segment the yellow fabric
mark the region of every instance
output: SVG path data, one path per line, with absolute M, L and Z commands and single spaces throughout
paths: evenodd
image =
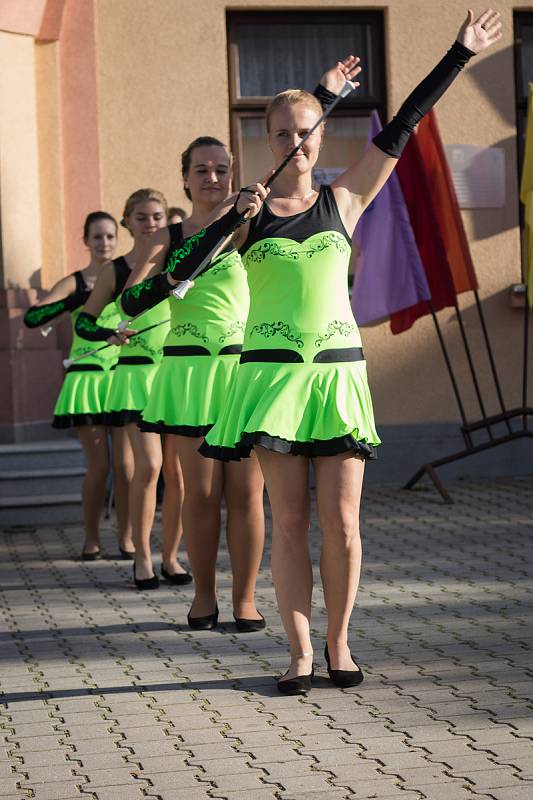
M 520 191 L 520 198 L 525 207 L 526 245 L 526 260 L 524 280 L 527 288 L 528 305 L 533 308 L 533 83 L 529 83 L 528 116 L 525 151 Z

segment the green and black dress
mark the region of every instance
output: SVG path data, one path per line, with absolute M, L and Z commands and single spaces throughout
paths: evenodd
M 153 382 L 160 365 L 163 353 L 163 345 L 169 330 L 169 302 L 165 301 L 142 313 L 132 324 L 132 328 L 136 330 L 150 329 L 131 338 L 129 344 L 122 345 L 117 363 L 113 370 L 113 376 L 106 406 L 108 414 L 108 424 L 118 427 L 141 420 L 142 412 L 146 407 L 151 391 Z M 113 260 L 115 272 L 115 291 L 117 314 L 123 314 L 120 304 L 120 295 L 131 272 L 124 257 Z
M 248 310 L 249 298 L 246 276 L 239 253 L 233 250 L 221 254 L 210 269 L 195 279 L 195 284 L 182 301 L 170 296 L 170 329 L 164 344 L 162 362 L 153 382 L 151 393 L 140 423 L 141 430 L 195 437 L 203 436 L 217 421 L 237 371 Z M 167 257 L 167 264 L 175 249 L 183 243 L 182 225 L 169 226 L 171 241 Z
M 375 458 L 375 448 L 380 442 L 376 431 L 360 334 L 349 301 L 347 275 L 352 242 L 341 220 L 332 190 L 323 185 L 314 205 L 307 211 L 288 217 L 275 216 L 265 202 L 257 216 L 251 220 L 248 238 L 240 253 L 247 272 L 250 295 L 250 308 L 237 377 L 231 386 L 224 408 L 199 451 L 205 456 L 228 460 L 249 456 L 254 444 L 279 452 L 311 457 L 328 456 L 351 451 L 367 459 Z
M 52 427 L 61 429 L 72 427 L 107 424 L 107 403 L 112 377 L 112 368 L 117 362 L 119 348 L 112 346 L 91 355 L 83 355 L 96 348 L 95 344 L 80 337 L 75 330 L 76 320 L 83 307 L 83 304 L 71 312 L 73 338 L 69 356 L 70 361 L 82 357 L 67 369 L 64 381 L 55 406 Z M 104 327 L 115 328 L 120 320 L 115 303 L 111 301 L 103 310 L 96 323 Z M 74 275 L 76 282 L 76 293 L 88 292 L 82 273 L 78 271 Z

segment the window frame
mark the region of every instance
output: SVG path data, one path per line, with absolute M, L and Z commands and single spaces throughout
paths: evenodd
M 255 11 L 226 11 L 229 105 L 231 147 L 235 158 L 234 171 L 234 180 L 237 187 L 241 182 L 241 166 L 243 162 L 243 150 L 241 128 L 241 119 L 263 117 L 271 96 L 256 96 L 240 97 L 239 92 L 239 59 L 237 32 L 239 23 L 293 23 L 302 22 L 303 17 L 307 23 L 335 24 L 352 23 L 368 24 L 371 29 L 369 33 L 371 44 L 369 48 L 371 62 L 367 69 L 371 70 L 373 87 L 375 93 L 364 98 L 358 98 L 357 94 L 344 100 L 332 113 L 332 118 L 369 116 L 373 110 L 377 110 L 384 122 L 387 118 L 387 102 L 386 59 L 383 11 L 377 10 L 292 10 L 286 11 L 275 10 Z

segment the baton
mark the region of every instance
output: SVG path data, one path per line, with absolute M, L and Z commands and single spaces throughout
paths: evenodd
M 67 369 L 71 366 L 79 361 L 92 356 L 112 346 L 118 346 L 110 343 L 107 343 L 106 345 L 96 348 L 81 355 L 73 359 L 63 359 L 63 367 Z M 158 322 L 138 331 L 130 337 L 132 339 L 161 325 L 170 322 L 170 317 L 168 319 Z M 119 330 L 118 326 L 116 330 Z
M 325 109 L 321 116 L 302 138 L 300 142 L 292 149 L 286 157 L 270 176 L 264 185 L 267 189 L 274 182 L 296 154 L 315 131 L 326 119 L 332 111 L 342 99 L 349 95 L 355 88 L 355 84 L 347 79 L 343 88 L 332 103 Z M 178 299 L 183 299 L 191 287 L 195 277 L 205 270 L 213 258 L 221 248 L 233 234 L 237 227 L 245 222 L 248 211 L 245 211 L 232 226 L 230 231 L 224 235 L 204 259 L 187 280 L 179 282 L 170 294 Z

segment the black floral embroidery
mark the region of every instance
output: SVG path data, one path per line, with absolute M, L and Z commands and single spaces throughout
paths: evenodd
M 279 334 L 291 342 L 295 343 L 297 347 L 301 349 L 304 345 L 303 341 L 300 337 L 299 333 L 293 331 L 289 325 L 290 324 L 279 321 L 274 323 L 269 323 L 265 322 L 254 326 L 252 329 L 252 334 L 256 333 L 266 338 L 271 338 L 277 334 Z
M 142 349 L 150 355 L 155 358 L 159 356 L 162 352 L 161 348 L 156 349 L 152 347 L 149 343 L 148 339 L 144 336 L 138 334 L 134 337 L 135 345 L 139 345 Z
M 227 339 L 239 332 L 244 332 L 246 325 L 244 322 L 238 321 L 234 321 L 230 326 L 221 336 L 220 334 L 218 341 L 223 344 Z
M 315 346 L 318 347 L 333 337 L 337 333 L 343 336 L 348 337 L 357 330 L 357 326 L 353 323 L 334 320 L 328 324 L 326 333 L 318 337 L 315 341 Z
M 203 341 L 205 344 L 209 341 L 207 336 L 200 331 L 197 325 L 190 323 L 184 323 L 171 328 L 172 332 L 177 336 L 184 336 L 188 334 Z
M 337 232 L 327 232 L 317 240 L 311 242 L 308 240 L 302 244 L 307 245 L 306 249 L 302 249 L 302 245 L 297 243 L 280 244 L 276 241 L 268 240 L 261 242 L 250 250 L 246 258 L 257 263 L 261 262 L 269 255 L 286 257 L 296 261 L 302 255 L 311 258 L 329 248 L 335 246 L 338 251 L 342 253 L 350 253 L 350 248 L 344 236 Z
M 281 246 L 275 242 L 271 241 L 265 241 L 258 244 L 258 246 L 254 247 L 247 257 L 250 261 L 261 262 L 269 255 L 287 257 L 293 260 L 298 260 L 300 253 L 294 249 L 294 245 L 290 244 L 286 246 Z

